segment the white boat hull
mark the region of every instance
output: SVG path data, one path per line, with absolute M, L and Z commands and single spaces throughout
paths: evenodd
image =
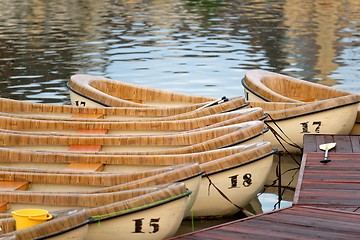
M 80 227 L 64 233 L 51 237 L 50 237 L 46 239 L 53 240 L 83 240 L 87 239 L 86 236 L 88 235 L 88 231 L 89 225 L 87 224 L 85 225 Z
M 134 240 L 141 240 L 145 239 L 150 240 L 152 239 L 157 240 L 169 238 L 175 235 L 183 219 L 186 203 L 189 200 L 185 197 L 173 201 L 156 207 L 141 211 L 122 215 L 121 217 L 117 217 L 92 223 L 89 226 L 88 234 L 86 238 L 88 240 L 97 240 L 101 239 L 114 240 L 118 240 L 122 239 L 127 240 L 129 239 Z
M 304 134 L 350 134 L 357 114 L 357 104 L 353 104 L 318 112 L 281 120 L 275 120 L 275 123 L 269 119 L 265 122 L 285 139 L 296 144 L 302 148 L 303 146 L 303 138 Z M 273 147 L 278 148 L 279 151 L 286 151 L 284 149 L 271 131 L 269 131 L 264 136 L 265 140 L 271 142 Z M 284 143 L 286 150 L 293 153 L 301 153 L 300 149 Z M 286 136 L 278 129 L 280 128 L 286 135 Z
M 252 92 L 248 90 L 245 87 L 244 90 L 244 94 L 246 101 L 253 102 L 264 102 L 266 101 L 262 98 L 257 96 Z
M 96 108 L 101 107 L 105 107 L 104 105 L 91 100 L 87 98 L 83 97 L 80 95 L 70 90 L 70 96 L 71 104 L 72 106 L 83 107 Z
M 238 166 L 233 168 L 209 175 L 209 178 L 213 184 L 235 204 L 240 207 L 244 207 L 260 192 L 264 185 L 273 163 L 273 155 L 271 155 L 252 163 Z M 222 196 L 213 185 L 209 186 L 209 181 L 207 177 L 203 176 L 200 186 L 200 190 L 189 217 L 193 216 L 196 217 L 220 217 L 234 215 L 241 210 L 235 206 Z

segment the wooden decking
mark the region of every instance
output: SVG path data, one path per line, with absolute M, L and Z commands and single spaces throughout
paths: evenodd
M 238 239 L 360 239 L 360 136 L 336 135 L 304 135 L 304 150 L 298 182 L 293 202 L 293 206 L 216 226 L 173 238 L 190 240 L 201 239 L 219 239 L 223 240 Z M 324 152 L 319 149 L 319 144 L 336 142 L 336 147 L 329 151 L 330 162 L 325 164 L 319 161 L 324 158 Z
M 293 203 L 300 205 L 308 205 L 326 208 L 340 209 L 345 211 L 356 212 L 360 212 L 360 136 L 336 135 L 306 135 L 304 139 L 304 152 L 297 186 Z M 317 147 L 321 144 L 335 142 L 337 146 L 329 151 L 329 156 L 330 162 L 325 164 L 320 162 L 324 157 L 324 152 Z

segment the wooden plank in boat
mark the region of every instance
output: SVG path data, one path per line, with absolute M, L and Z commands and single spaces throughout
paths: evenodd
M 101 150 L 102 146 L 100 145 L 71 145 L 70 147 L 69 145 L 69 150 L 72 151 L 84 151 L 95 152 L 99 152 Z
M 27 190 L 29 186 L 29 182 L 22 182 L 4 181 L 0 181 L 0 191 L 9 190 Z
M 76 113 L 78 114 L 74 114 L 73 113 L 72 118 L 88 118 L 99 119 L 103 119 L 105 115 L 103 114 L 98 114 L 94 113 L 96 114 L 86 113 Z
M 94 163 L 71 163 L 64 169 L 68 170 L 81 171 L 100 172 L 103 171 L 105 167 L 104 164 Z
M 29 182 L 20 182 L 4 181 L 0 181 L 0 191 L 4 191 L 23 190 L 27 190 L 29 186 Z M 0 213 L 2 213 L 6 211 L 10 208 L 10 206 L 8 202 L 0 202 Z
M 0 202 L 0 213 L 4 213 L 5 212 L 9 209 L 10 209 L 10 206 L 8 202 Z

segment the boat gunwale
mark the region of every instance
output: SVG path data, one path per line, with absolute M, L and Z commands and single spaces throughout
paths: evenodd
M 91 221 L 89 217 L 87 220 L 82 223 L 79 224 L 70 228 L 66 229 L 64 229 L 55 233 L 47 235 L 48 236 L 38 237 L 40 238 L 35 238 L 35 240 L 40 240 L 47 239 L 51 237 L 54 237 L 59 236 L 63 234 L 80 228 L 91 223 Z M 1 236 L 0 235 L 0 240 L 1 240 Z
M 74 89 L 70 86 L 69 81 L 68 83 L 67 81 L 66 86 L 68 89 L 70 91 L 84 98 L 94 102 L 105 107 L 113 107 L 105 103 L 99 101 L 95 99 L 91 98 L 90 97 L 79 92 Z
M 72 225 L 72 226 L 65 229 L 60 230 L 53 233 L 50 233 L 44 236 L 42 236 L 34 238 L 34 239 L 38 240 L 47 239 L 53 237 L 59 236 L 65 233 L 69 232 L 87 225 L 91 223 L 90 218 L 88 217 L 83 221 L 77 224 Z M 34 231 L 33 228 L 39 228 L 38 224 L 37 226 L 36 224 L 34 227 L 22 229 L 23 230 L 17 230 L 5 233 L 1 235 L 0 236 L 0 240 L 5 239 L 7 239 L 14 236 L 16 238 L 19 233 L 16 232 L 26 232 L 30 231 L 30 232 Z M 85 215 L 85 211 L 84 209 L 80 212 L 76 213 L 76 214 L 71 216 L 72 217 L 76 215 L 77 214 L 80 214 Z M 12 217 L 10 214 L 8 217 L 4 217 L 11 219 Z M 64 217 L 62 217 L 57 221 L 62 221 Z M 51 223 L 45 222 L 46 225 L 51 225 Z
M 351 102 L 325 108 L 317 110 L 315 110 L 311 112 L 310 111 L 302 114 L 300 113 L 296 115 L 289 116 L 281 118 L 267 119 L 263 120 L 266 122 L 268 122 L 281 121 L 286 120 L 309 115 L 319 113 L 326 111 L 344 107 L 349 106 L 360 103 L 360 100 L 356 100 L 356 101 Z M 285 109 L 283 110 L 276 110 L 272 112 L 282 112 L 287 110 Z M 268 111 L 269 116 L 272 117 L 271 114 L 271 110 L 269 113 Z M 298 107 L 293 107 L 296 108 L 300 108 L 303 106 L 296 106 Z M 325 101 L 329 101 L 327 100 L 322 100 Z M 308 103 L 311 104 L 313 103 Z
M 203 178 L 220 173 L 226 171 L 240 167 L 256 162 L 257 162 L 264 159 L 265 158 L 275 154 L 279 151 L 278 150 L 277 148 L 271 148 L 273 149 L 269 152 L 263 155 L 250 160 L 245 162 L 239 163 L 241 164 L 236 165 L 226 168 L 208 173 L 204 172 L 206 173 L 201 177 Z M 249 151 L 253 151 L 253 149 L 249 149 L 251 150 L 246 150 Z
M 120 212 L 116 213 L 107 213 L 106 215 L 112 214 L 111 215 L 113 216 L 109 216 L 105 218 L 93 219 L 98 216 L 90 216 L 90 224 L 113 219 L 120 216 L 124 216 L 129 214 L 134 213 L 141 211 L 146 210 L 163 205 L 189 196 L 193 193 L 191 192 L 193 191 L 187 190 L 183 193 L 179 194 L 175 196 L 169 197 L 165 199 L 157 201 L 153 203 L 144 205 L 139 207 L 135 207 L 130 209 L 122 210 Z M 100 207 L 94 207 L 96 208 L 100 208 L 104 206 L 98 206 Z M 138 198 L 142 196 L 139 196 L 135 198 Z
M 250 92 L 257 97 L 265 101 L 266 102 L 272 102 L 272 101 L 266 98 L 255 91 L 248 86 L 245 81 L 245 76 L 243 79 L 242 77 L 241 83 L 246 90 Z M 248 100 L 249 100 L 247 94 L 245 94 L 245 98 Z
M 93 97 L 98 97 L 106 101 L 110 101 L 110 103 L 118 104 L 127 106 L 139 107 L 154 108 L 166 108 L 169 106 L 158 106 L 150 104 L 144 103 L 139 103 L 128 100 L 112 94 L 112 93 L 101 88 L 101 82 L 105 85 L 109 85 L 113 87 L 120 87 L 135 89 L 137 90 L 133 94 L 138 94 L 144 91 L 149 92 L 153 95 L 160 94 L 165 95 L 167 99 L 171 95 L 171 99 L 176 98 L 180 98 L 191 99 L 191 101 L 189 102 L 184 101 L 184 103 L 189 103 L 190 105 L 186 104 L 185 106 L 179 106 L 177 107 L 187 109 L 188 107 L 193 108 L 191 107 L 199 108 L 218 99 L 211 97 L 199 96 L 195 96 L 188 94 L 178 93 L 165 90 L 157 89 L 138 85 L 117 80 L 104 77 L 85 74 L 76 74 L 71 76 L 68 82 L 70 88 L 74 90 L 74 87 L 84 91 L 80 96 L 93 102 Z M 96 102 L 103 106 L 107 105 L 112 106 L 98 100 L 94 102 Z M 73 91 L 73 92 L 77 94 L 79 90 Z M 94 95 L 91 97 L 84 94 Z M 95 86 L 99 83 L 100 81 L 100 86 Z M 71 84 L 75 86 L 71 88 Z M 179 101 L 183 103 L 183 99 Z

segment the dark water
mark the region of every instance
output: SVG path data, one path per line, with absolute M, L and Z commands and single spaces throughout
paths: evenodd
M 78 73 L 100 75 L 136 84 L 185 93 L 215 97 L 244 95 L 240 80 L 248 69 L 262 69 L 274 71 L 347 91 L 360 93 L 360 0 L 341 1 L 337 0 L 231 0 L 166 0 L 160 1 L 142 0 L 106 0 L 102 1 L 86 0 L 0 0 L 1 7 L 0 12 L 0 97 L 56 104 L 69 104 L 69 96 L 66 86 L 69 76 Z M 279 190 L 275 188 L 255 199 L 251 207 L 258 212 L 270 211 L 275 207 Z M 288 195 L 282 203 L 281 207 L 291 204 L 293 190 Z M 200 222 L 201 227 L 209 224 Z
M 0 55 L 1 97 L 48 103 L 69 104 L 69 97 L 65 85 L 70 75 L 77 73 L 85 73 L 99 75 L 137 84 L 187 93 L 217 97 L 242 95 L 243 91 L 240 82 L 246 70 L 259 68 L 273 71 L 355 92 L 360 92 L 360 1 L 356 0 L 343 1 L 333 0 L 316 1 L 312 0 L 271 1 L 267 0 L 232 1 L 220 0 L 181 0 L 147 1 L 133 0 L 121 1 L 109 0 L 101 1 L 85 0 L 0 0 Z

